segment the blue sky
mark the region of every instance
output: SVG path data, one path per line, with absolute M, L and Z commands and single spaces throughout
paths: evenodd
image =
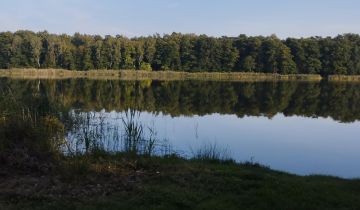
M 132 37 L 134 36 L 169 33 L 174 32 L 205 34 L 216 36 L 236 36 L 240 34 L 255 35 L 267 35 L 276 34 L 280 37 L 305 37 L 318 35 L 325 36 L 331 36 L 344 33 L 360 33 L 360 0 L 354 0 L 101 0 L 0 0 L 0 31 L 15 31 L 19 29 L 27 29 L 35 31 L 47 30 L 52 33 L 65 33 L 72 34 L 76 32 L 105 35 L 109 34 L 113 35 L 120 34 Z

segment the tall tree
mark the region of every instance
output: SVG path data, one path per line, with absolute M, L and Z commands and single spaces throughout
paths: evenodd
M 11 66 L 10 62 L 11 62 L 12 53 L 11 52 L 12 48 L 12 44 L 13 34 L 9 32 L 3 32 L 5 33 L 0 33 L 0 68 L 10 68 Z

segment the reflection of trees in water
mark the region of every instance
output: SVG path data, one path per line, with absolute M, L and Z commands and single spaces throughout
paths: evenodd
M 278 113 L 282 113 L 287 116 L 296 115 L 311 117 L 329 117 L 342 122 L 351 122 L 360 119 L 360 83 L 333 83 L 323 82 L 319 83 L 299 82 L 218 82 L 193 81 L 153 82 L 72 80 L 35 80 L 37 81 L 0 79 L 0 133 L 3 139 L 8 134 L 10 141 L 23 138 L 19 129 L 30 129 L 38 139 L 52 139 L 45 142 L 44 147 L 54 150 L 60 147 L 65 152 L 71 154 L 80 154 L 107 151 L 122 151 L 130 153 L 149 155 L 156 154 L 168 154 L 173 151 L 166 140 L 158 139 L 155 125 L 147 125 L 139 121 L 141 111 L 147 111 L 155 113 L 162 112 L 173 116 L 182 115 L 202 115 L 211 113 L 232 114 L 242 117 L 247 115 L 271 117 Z M 194 124 L 195 136 L 198 136 L 198 125 Z M 5 147 L 5 143 L 1 143 L 0 147 Z M 107 111 L 115 110 L 121 113 Z M 67 141 L 64 142 L 64 133 Z
M 1 90 L 10 86 L 17 98 L 29 107 L 39 110 L 46 111 L 79 109 L 83 111 L 98 111 L 103 109 L 108 110 L 124 111 L 131 108 L 153 112 L 162 112 L 173 116 L 182 115 L 201 115 L 213 113 L 230 114 L 235 114 L 241 117 L 248 115 L 257 116 L 266 116 L 271 117 L 278 113 L 283 113 L 287 116 L 296 115 L 311 117 L 331 117 L 338 121 L 349 122 L 360 119 L 360 84 L 354 83 L 332 83 L 324 82 L 320 83 L 300 82 L 219 82 L 193 81 L 180 81 L 166 82 L 154 81 L 150 82 L 120 81 L 72 80 L 64 80 L 58 81 L 42 80 L 39 86 L 38 81 L 15 80 L 2 79 L 0 86 Z M 34 92 L 37 92 L 36 97 L 32 97 Z

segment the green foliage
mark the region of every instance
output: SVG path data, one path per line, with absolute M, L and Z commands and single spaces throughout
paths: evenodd
M 10 68 L 11 66 L 11 62 L 12 44 L 13 34 L 9 32 L 5 32 L 7 33 L 0 33 L 0 68 Z
M 243 61 L 242 66 L 244 71 L 248 72 L 252 72 L 254 71 L 256 67 L 256 63 L 255 59 L 251 56 L 249 55 L 248 57 L 247 55 Z
M 292 38 L 281 40 L 274 35 L 267 37 L 249 37 L 242 35 L 235 37 L 221 37 L 217 38 L 201 35 L 174 33 L 162 36 L 158 35 L 144 37 L 128 38 L 121 36 L 94 36 L 76 33 L 72 36 L 50 34 L 46 31 L 37 33 L 29 31 L 18 31 L 14 33 L 8 32 L 0 33 L 0 68 L 60 68 L 74 70 L 107 69 L 150 70 L 149 66 L 154 70 L 194 71 L 217 71 L 221 72 L 236 71 L 253 72 L 251 71 L 285 74 L 320 74 L 324 75 L 337 74 L 355 75 L 360 73 L 360 36 L 356 34 L 348 34 L 340 35 L 334 38 L 328 37 L 324 38 L 316 37 L 296 39 Z
M 320 44 L 319 46 L 320 39 L 316 38 L 310 38 L 308 39 L 287 39 L 286 41 L 286 45 L 291 49 L 291 53 L 294 57 L 294 60 L 297 66 L 298 70 L 299 73 L 304 74 L 316 74 L 321 73 L 322 69 L 322 63 L 321 59 Z M 323 54 L 327 54 L 327 51 L 326 53 Z
M 152 71 L 152 69 L 151 64 L 147 63 L 141 63 L 140 68 L 140 70 L 151 71 Z

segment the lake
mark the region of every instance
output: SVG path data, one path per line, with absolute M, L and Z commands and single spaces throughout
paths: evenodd
M 121 151 L 122 141 L 128 122 L 141 127 L 143 136 L 150 136 L 163 146 L 158 148 L 157 153 L 162 154 L 172 151 L 189 158 L 200 148 L 206 145 L 215 145 L 225 151 L 227 155 L 239 162 L 250 161 L 257 162 L 273 169 L 301 175 L 319 174 L 353 178 L 360 177 L 360 107 L 360 83 L 302 82 L 228 82 L 202 81 L 131 81 L 78 79 L 56 80 L 24 80 L 1 78 L 0 86 L 3 96 L 0 100 L 2 114 L 27 111 L 56 116 L 65 127 L 66 144 L 62 147 L 65 153 L 85 152 L 91 146 L 84 139 L 94 139 L 91 144 L 96 145 L 108 151 Z

